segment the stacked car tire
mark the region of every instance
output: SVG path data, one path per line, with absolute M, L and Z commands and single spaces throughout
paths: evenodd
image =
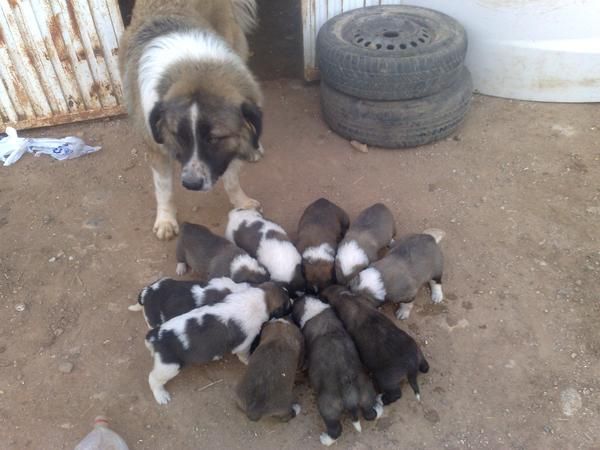
M 320 30 L 317 39 L 317 54 L 321 77 L 321 100 L 324 119 L 332 129 L 343 137 L 373 146 L 391 148 L 412 147 L 436 141 L 452 134 L 462 122 L 468 109 L 472 95 L 471 75 L 464 65 L 467 43 L 466 33 L 458 22 L 445 14 L 419 7 L 390 5 L 369 7 L 351 11 L 330 19 Z

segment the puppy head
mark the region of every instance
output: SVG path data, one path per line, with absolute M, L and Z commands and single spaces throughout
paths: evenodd
M 264 291 L 267 309 L 268 313 L 271 318 L 278 318 L 288 314 L 291 308 L 291 302 L 287 293 L 284 289 L 273 282 L 267 282 L 257 286 Z
M 155 104 L 149 116 L 148 121 L 154 140 L 165 148 L 173 158 L 181 163 L 181 181 L 184 187 L 191 190 L 204 191 L 210 190 L 234 158 L 251 159 L 256 152 L 260 152 L 259 139 L 262 128 L 262 113 L 257 104 L 250 100 L 232 100 L 216 93 L 195 91 L 169 95 Z
M 352 292 L 357 293 L 376 300 L 380 302 L 384 301 L 387 294 L 381 273 L 375 267 L 368 267 L 367 269 L 363 270 L 350 281 L 349 286 Z
M 230 269 L 233 281 L 237 283 L 245 282 L 252 284 L 259 284 L 269 281 L 269 276 L 268 271 L 254 258 L 244 252 L 235 257 L 231 263 Z
M 347 294 L 351 292 L 345 287 L 340 285 L 332 285 L 321 291 L 320 296 L 325 302 L 331 303 L 333 299 L 339 298 L 343 294 Z
M 303 260 L 303 268 L 307 287 L 312 293 L 316 293 L 324 289 L 332 283 L 334 274 L 334 262 L 327 260 L 315 260 L 311 261 Z
M 290 295 L 294 298 L 304 294 L 304 292 L 306 289 L 306 284 L 305 279 L 302 272 L 302 264 L 297 264 L 294 270 L 294 274 L 292 279 L 289 284 L 289 289 Z

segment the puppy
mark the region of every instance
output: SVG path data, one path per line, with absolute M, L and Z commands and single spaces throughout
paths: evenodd
M 395 242 L 390 251 L 384 258 L 371 264 L 368 268 L 360 272 L 350 283 L 350 288 L 354 292 L 369 296 L 381 302 L 386 300 L 401 304 L 396 313 L 396 317 L 403 320 L 409 317 L 417 292 L 424 283 L 429 282 L 431 290 L 431 298 L 434 303 L 440 303 L 443 299 L 442 284 L 443 262 L 443 255 L 439 243 L 445 234 L 442 230 L 434 229 L 429 229 L 420 234 L 409 235 Z
M 296 372 L 303 359 L 303 351 L 304 339 L 300 330 L 295 324 L 283 319 L 273 319 L 264 324 L 260 336 L 260 342 L 255 351 L 251 354 L 246 372 L 236 388 L 236 397 L 238 406 L 244 411 L 250 420 L 256 421 L 265 416 L 272 416 L 277 417 L 286 422 L 295 417 L 300 411 L 300 405 L 294 402 L 293 390 Z
M 131 22 L 120 39 L 119 64 L 125 99 L 133 127 L 146 141 L 155 189 L 157 208 L 154 232 L 159 239 L 170 239 L 179 232 L 173 196 L 173 167 L 176 161 L 181 165 L 180 176 L 182 185 L 189 190 L 210 191 L 222 175 L 230 202 L 236 207 L 257 208 L 260 204 L 246 195 L 240 186 L 239 175 L 243 161 L 257 161 L 264 153 L 259 141 L 262 128 L 262 95 L 259 87 L 247 66 L 248 46 L 245 34 L 252 30 L 256 22 L 256 0 L 190 0 L 184 1 L 136 0 Z
M 225 277 L 211 279 L 209 283 L 199 283 L 195 281 L 184 281 L 167 278 L 163 278 L 143 288 L 138 296 L 138 302 L 128 307 L 129 311 L 138 311 L 143 310 L 145 320 L 150 329 L 158 326 L 170 319 L 202 306 L 215 304 L 221 301 L 231 293 L 244 291 L 251 286 L 246 283 L 237 283 Z
M 327 446 L 332 445 L 342 432 L 341 417 L 345 410 L 350 414 L 354 428 L 360 432 L 359 409 L 366 420 L 373 420 L 381 416 L 383 406 L 377 402 L 375 390 L 361 363 L 355 345 L 330 306 L 313 297 L 305 296 L 295 302 L 293 306 L 293 317 L 302 330 L 307 348 L 309 377 L 311 384 L 317 395 L 318 408 L 328 430 L 320 436 L 321 443 Z
M 247 282 L 254 284 L 259 284 L 269 280 L 269 276 L 265 268 L 255 259 L 250 256 L 246 252 L 222 237 L 216 235 L 204 226 L 186 222 L 182 224 L 181 233 L 178 239 L 176 250 L 177 265 L 176 270 L 177 275 L 183 275 L 189 266 L 203 277 L 210 279 L 218 277 L 228 277 L 237 283 Z
M 301 269 L 301 256 L 288 237 L 284 229 L 278 225 L 266 219 L 257 210 L 235 209 L 230 211 L 226 234 L 226 238 L 246 251 L 266 267 L 273 281 L 283 283 L 289 286 L 290 293 L 304 292 L 305 284 Z
M 334 261 L 338 244 L 343 237 L 349 225 L 349 219 L 347 213 L 338 206 L 324 198 L 320 198 L 307 207 L 300 219 L 298 227 L 296 246 L 302 256 L 302 266 L 307 288 L 316 293 L 331 284 L 334 276 Z
M 274 283 L 268 282 L 256 287 L 251 287 L 243 291 L 230 294 L 219 303 L 195 309 L 189 312 L 171 319 L 149 332 L 146 337 L 146 344 L 154 359 L 154 366 L 149 375 L 149 385 L 158 404 L 166 404 L 171 398 L 164 386 L 167 382 L 178 374 L 182 366 L 189 363 L 204 363 L 222 358 L 228 352 L 235 353 L 242 362 L 247 363 L 251 344 L 260 332 L 262 324 L 272 318 L 281 317 L 287 313 L 291 306 L 290 300 L 285 291 Z
M 321 293 L 324 299 L 332 306 L 356 345 L 362 361 L 373 377 L 384 405 L 394 402 L 401 397 L 400 381 L 406 377 L 418 400 L 420 401 L 420 392 L 417 380 L 417 372 L 428 373 L 429 365 L 414 339 L 396 326 L 389 318 L 372 306 L 368 299 L 358 294 L 353 294 L 345 288 L 340 286 L 330 286 Z
M 395 235 L 395 221 L 391 212 L 384 204 L 378 203 L 361 212 L 357 218 L 350 226 L 344 238 L 338 247 L 335 264 L 337 284 L 345 284 L 350 280 L 361 270 L 367 267 L 369 263 L 375 260 L 379 251 L 388 245 Z

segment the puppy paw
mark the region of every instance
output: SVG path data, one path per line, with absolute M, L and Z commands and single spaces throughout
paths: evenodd
M 295 416 L 297 416 L 299 415 L 301 411 L 301 407 L 300 404 L 296 403 L 292 404 L 292 406 Z
M 162 215 L 157 218 L 154 224 L 153 230 L 155 234 L 159 240 L 169 240 L 176 236 L 179 232 L 179 227 L 177 222 L 174 216 L 166 215 Z
M 262 159 L 264 155 L 264 148 L 261 143 L 259 143 L 259 147 L 253 152 L 248 156 L 247 160 L 252 163 L 258 161 Z
M 377 400 L 375 405 L 373 407 L 376 413 L 376 419 L 378 419 L 382 417 L 383 413 L 383 403 L 381 399 L 381 394 L 377 396 Z
M 406 309 L 399 308 L 396 312 L 395 314 L 397 319 L 400 320 L 406 320 L 409 318 L 410 314 L 410 309 L 406 310 Z
M 176 273 L 179 277 L 180 276 L 184 275 L 187 271 L 187 267 L 186 263 L 182 262 L 178 262 L 176 266 Z
M 332 438 L 326 433 L 322 433 L 320 436 L 320 441 L 323 445 L 327 446 L 331 446 L 332 444 L 336 442 L 336 440 Z
M 437 304 L 438 303 L 442 302 L 444 297 L 443 295 L 442 286 L 441 284 L 433 283 L 432 281 L 431 286 L 431 298 L 432 302 Z
M 355 421 L 357 422 L 352 422 L 352 424 L 356 431 L 360 433 L 362 432 L 362 429 L 360 421 Z
M 167 404 L 171 399 L 171 397 L 169 393 L 163 388 L 161 389 L 157 389 L 153 390 L 153 393 L 154 397 L 158 404 L 163 405 Z
M 238 358 L 244 365 L 248 365 L 249 359 L 249 354 L 247 353 L 237 353 Z

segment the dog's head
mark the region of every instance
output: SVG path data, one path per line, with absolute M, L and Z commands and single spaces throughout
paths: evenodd
M 273 282 L 265 282 L 258 286 L 258 287 L 264 291 L 267 310 L 271 318 L 279 318 L 288 314 L 291 308 L 291 301 L 285 289 L 284 289 Z
M 216 92 L 196 91 L 167 96 L 155 104 L 148 117 L 148 123 L 154 140 L 165 148 L 169 155 L 181 163 L 181 181 L 184 187 L 191 190 L 206 191 L 210 190 L 234 158 L 245 160 L 254 160 L 259 158 L 262 151 L 259 140 L 262 129 L 262 111 L 255 101 L 234 96 L 219 95 L 217 88 Z

